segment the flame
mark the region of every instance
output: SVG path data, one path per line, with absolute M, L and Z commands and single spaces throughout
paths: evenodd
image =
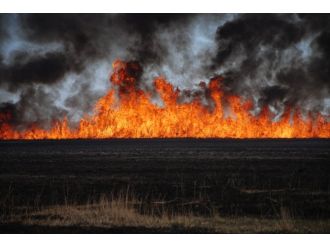
M 142 70 L 139 63 L 116 60 L 113 64 L 113 72 L 110 78 L 113 86 L 105 96 L 99 99 L 95 107 L 95 115 L 82 118 L 76 128 L 70 129 L 68 119 L 55 122 L 49 130 L 42 129 L 36 125 L 22 131 L 15 130 L 9 123 L 10 115 L 0 115 L 0 139 L 54 139 L 97 138 L 183 138 L 187 137 L 200 138 L 330 138 L 330 125 L 320 113 L 315 117 L 310 116 L 305 119 L 300 115 L 299 110 L 287 109 L 279 121 L 272 121 L 271 113 L 266 105 L 258 116 L 253 116 L 250 112 L 253 104 L 249 101 L 244 101 L 238 96 L 226 96 L 221 89 L 222 78 L 213 78 L 207 86 L 204 82 L 200 84 L 201 91 L 205 93 L 213 105 L 212 109 L 203 105 L 200 95 L 194 95 L 192 102 L 178 103 L 181 93 L 189 94 L 189 91 L 181 91 L 175 88 L 163 78 L 159 77 L 154 80 L 153 90 L 143 90 L 138 87 L 137 80 Z M 152 103 L 152 97 L 158 94 L 162 100 L 162 106 Z M 225 106 L 223 102 L 227 102 L 227 106 L 232 113 L 227 117 L 225 113 Z

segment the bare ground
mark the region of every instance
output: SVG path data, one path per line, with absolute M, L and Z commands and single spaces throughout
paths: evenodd
M 146 139 L 144 140 L 93 140 L 43 141 L 26 142 L 22 141 L 0 142 L 0 232 L 6 233 L 177 233 L 330 233 L 330 166 L 330 140 L 218 140 L 172 139 L 168 140 Z

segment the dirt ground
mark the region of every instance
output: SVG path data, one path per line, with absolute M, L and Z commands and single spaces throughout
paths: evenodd
M 330 140 L 326 139 L 283 139 L 245 140 L 223 139 L 120 139 L 116 140 L 6 141 L 0 141 L 0 223 L 0 232 L 55 232 L 62 227 L 64 232 L 109 232 L 109 227 L 104 229 L 91 223 L 79 228 L 72 226 L 66 221 L 65 227 L 58 224 L 48 225 L 39 221 L 30 221 L 28 225 L 19 215 L 36 215 L 55 207 L 86 205 L 98 203 L 102 197 L 114 201 L 123 195 L 134 197 L 139 203 L 133 207 L 137 214 L 163 218 L 165 213 L 173 216 L 188 215 L 198 218 L 202 217 L 211 224 L 209 219 L 226 219 L 229 226 L 232 219 L 236 219 L 235 227 L 228 232 L 259 232 L 255 230 L 248 230 L 238 226 L 251 225 L 247 219 L 256 222 L 256 226 L 285 218 L 299 222 L 301 232 L 329 232 L 330 206 Z M 143 221 L 139 226 L 128 224 L 114 228 L 110 232 L 181 232 L 227 232 L 215 227 L 206 229 L 195 224 L 189 228 L 183 228 L 175 222 L 164 223 L 162 228 L 143 226 Z M 281 228 L 276 228 L 276 232 L 282 232 Z

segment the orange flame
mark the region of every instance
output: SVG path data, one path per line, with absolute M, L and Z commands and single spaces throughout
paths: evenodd
M 161 98 L 163 102 L 163 107 L 151 103 L 152 93 L 146 92 L 138 88 L 136 79 L 141 71 L 139 64 L 132 62 L 127 63 L 118 60 L 113 63 L 114 71 L 110 78 L 114 88 L 98 101 L 95 107 L 95 114 L 91 117 L 85 117 L 81 119 L 77 128 L 71 129 L 66 118 L 53 124 L 49 131 L 35 126 L 23 131 L 18 131 L 5 121 L 1 124 L 1 119 L 7 119 L 8 116 L 0 116 L 0 139 L 49 139 L 84 138 L 174 138 L 178 137 L 213 138 L 330 138 L 330 125 L 323 116 L 319 114 L 315 117 L 302 118 L 298 110 L 293 113 L 288 108 L 279 121 L 272 121 L 268 107 L 264 107 L 258 117 L 254 116 L 248 111 L 252 109 L 251 101 L 243 102 L 239 96 L 225 96 L 221 88 L 221 78 L 213 78 L 207 87 L 203 82 L 199 86 L 209 93 L 209 97 L 215 105 L 211 110 L 202 104 L 201 99 L 197 95 L 190 103 L 178 103 L 180 92 L 164 79 L 160 77 L 155 79 L 153 89 Z M 224 111 L 223 100 L 227 102 L 232 114 L 226 117 Z M 116 91 L 118 89 L 119 104 L 116 95 Z

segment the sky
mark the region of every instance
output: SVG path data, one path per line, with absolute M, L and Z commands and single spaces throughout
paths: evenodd
M 328 117 L 330 112 L 330 14 L 324 14 L 90 14 L 0 14 L 0 112 L 9 112 L 13 115 L 12 124 L 18 128 L 24 128 L 34 122 L 47 127 L 55 120 L 67 117 L 73 125 L 86 114 L 91 114 L 96 101 L 110 89 L 109 75 L 112 69 L 111 63 L 116 59 L 139 62 L 144 70 L 139 79 L 141 87 L 146 90 L 151 86 L 155 77 L 162 76 L 178 88 L 194 90 L 201 81 L 208 83 L 210 79 L 216 76 L 224 76 L 224 93 L 238 95 L 246 99 L 251 99 L 254 104 L 253 114 L 257 115 L 265 104 L 274 114 L 274 122 L 280 118 L 286 106 L 296 107 L 302 110 L 303 114 L 310 112 L 314 114 L 320 113 Z

